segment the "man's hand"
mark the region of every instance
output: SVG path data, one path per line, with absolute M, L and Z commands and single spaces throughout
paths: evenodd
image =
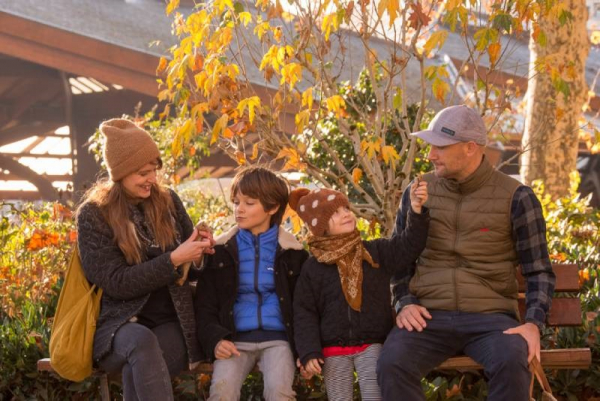
M 528 362 L 529 364 L 535 355 L 539 361 L 540 359 L 540 333 L 538 327 L 534 324 L 529 322 L 519 326 L 506 330 L 502 333 L 507 334 L 518 334 L 522 336 L 525 340 L 527 344 L 528 348 Z
M 228 359 L 233 355 L 240 356 L 240 354 L 233 342 L 226 340 L 220 340 L 215 348 L 215 355 L 216 359 Z
M 396 317 L 396 322 L 397 326 L 401 329 L 405 329 L 409 331 L 418 330 L 416 331 L 421 332 L 426 326 L 426 322 L 425 318 L 430 319 L 432 318 L 426 308 L 419 305 L 414 304 L 410 304 L 403 307 Z
M 306 372 L 312 376 L 313 375 L 317 374 L 321 374 L 322 370 L 321 365 L 325 363 L 324 362 L 323 359 L 319 359 L 315 358 L 314 359 L 310 359 L 306 364 L 305 366 Z

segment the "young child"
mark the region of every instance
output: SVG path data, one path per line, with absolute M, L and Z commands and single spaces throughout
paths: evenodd
M 356 218 L 349 208 L 348 198 L 338 191 L 327 189 L 310 190 L 303 188 L 293 190 L 290 196 L 290 207 L 295 210 L 311 232 L 308 241 L 311 256 L 305 263 L 295 291 L 294 308 L 295 341 L 301 364 L 309 375 L 323 373 L 329 400 L 347 401 L 353 399 L 354 370 L 357 372 L 362 400 L 380 400 L 381 396 L 376 373 L 377 360 L 383 343 L 393 326 L 390 287 L 391 274 L 397 269 L 404 269 L 417 258 L 425 247 L 428 230 L 429 217 L 427 212 L 422 211 L 422 206 L 427 199 L 426 182 L 420 182 L 411 191 L 411 210 L 408 214 L 407 229 L 390 239 L 379 239 L 371 241 L 362 241 L 356 226 Z
M 308 254 L 294 236 L 280 227 L 289 196 L 289 187 L 286 181 L 267 169 L 259 167 L 250 167 L 238 173 L 232 183 L 231 194 L 237 226 L 216 239 L 215 253 L 207 258 L 205 267 L 198 280 L 196 302 L 197 335 L 204 353 L 215 361 L 209 400 L 239 400 L 243 381 L 257 363 L 264 377 L 264 396 L 266 400 L 292 400 L 296 398 L 292 386 L 295 372 L 293 322 L 292 312 L 294 288 Z

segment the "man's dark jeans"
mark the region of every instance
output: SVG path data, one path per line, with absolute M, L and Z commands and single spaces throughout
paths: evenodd
M 419 380 L 451 356 L 463 353 L 484 366 L 484 372 L 488 382 L 488 401 L 527 401 L 529 396 L 530 373 L 528 369 L 527 357 L 528 353 L 527 344 L 522 336 L 502 334 L 504 330 L 520 325 L 516 319 L 504 314 L 483 314 L 433 310 L 431 320 L 427 320 L 427 327 L 421 332 L 407 330 L 394 327 L 388 336 L 381 353 L 377 368 L 378 380 L 384 400 L 394 401 L 401 400 L 426 400 Z

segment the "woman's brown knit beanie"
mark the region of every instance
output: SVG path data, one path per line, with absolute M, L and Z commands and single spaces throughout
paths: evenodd
M 323 236 L 328 227 L 328 223 L 331 217 L 340 206 L 349 206 L 348 198 L 342 193 L 338 191 L 329 189 L 316 189 L 311 191 L 306 188 L 299 188 L 291 191 L 289 199 L 289 205 L 300 217 L 308 227 L 314 236 Z
M 116 182 L 130 174 L 137 171 L 145 165 L 159 158 L 160 156 L 159 150 L 156 144 L 148 132 L 138 126 L 130 120 L 122 119 L 111 119 L 100 124 L 100 131 L 106 137 L 103 155 L 111 180 Z

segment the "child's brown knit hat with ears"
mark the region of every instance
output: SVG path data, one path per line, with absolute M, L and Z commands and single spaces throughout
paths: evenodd
M 102 123 L 99 128 L 101 132 L 106 138 L 103 155 L 111 180 L 115 182 L 138 170 L 148 163 L 158 159 L 160 155 L 159 149 L 150 134 L 130 120 L 124 119 L 112 119 Z
M 347 196 L 338 191 L 330 189 L 320 189 L 310 190 L 306 188 L 299 188 L 291 191 L 289 199 L 289 205 L 301 218 L 314 236 L 323 236 L 328 226 L 328 222 L 332 216 L 340 206 L 349 207 L 349 202 Z

